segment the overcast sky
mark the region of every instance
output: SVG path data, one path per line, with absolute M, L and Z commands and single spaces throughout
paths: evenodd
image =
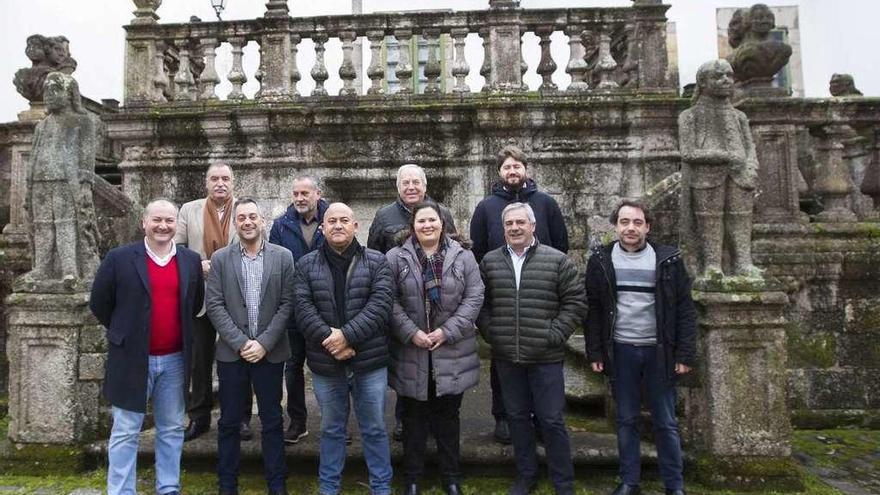
M 84 95 L 94 99 L 111 98 L 122 100 L 123 84 L 124 25 L 133 18 L 134 3 L 128 0 L 0 0 L 0 30 L 4 37 L 0 53 L 0 122 L 14 121 L 18 112 L 27 108 L 27 101 L 16 92 L 12 82 L 15 71 L 31 65 L 24 53 L 27 35 L 37 33 L 49 36 L 63 35 L 69 38 L 71 54 L 79 62 L 75 74 Z M 859 88 L 868 96 L 880 96 L 880 55 L 880 30 L 876 27 L 880 14 L 880 0 L 767 0 L 768 5 L 798 5 L 800 16 L 805 88 L 807 97 L 828 97 L 828 80 L 833 72 L 852 73 Z M 741 0 L 666 0 L 673 5 L 667 14 L 677 25 L 681 83 L 692 82 L 697 67 L 704 61 L 717 57 L 715 9 L 719 7 L 748 6 L 754 2 Z M 388 11 L 412 8 L 470 10 L 487 8 L 488 0 L 362 0 L 364 12 Z M 160 22 L 181 22 L 196 14 L 206 21 L 216 18 L 208 0 L 165 0 L 159 10 Z M 318 3 L 289 0 L 292 16 L 303 16 L 350 13 L 351 0 L 324 0 Z M 606 6 L 631 5 L 631 0 L 521 0 L 522 8 Z M 246 19 L 258 17 L 265 11 L 265 0 L 228 0 L 224 19 Z M 328 44 L 328 64 L 332 73 L 338 64 L 331 54 L 336 45 Z M 560 69 L 553 79 L 565 83 L 564 60 L 556 59 Z M 218 59 L 218 70 L 222 79 L 229 68 Z M 252 44 L 245 56 L 245 61 L 256 59 Z M 564 37 L 556 36 L 554 46 L 564 47 Z M 329 86 L 334 87 L 339 78 L 333 73 Z M 473 72 L 477 72 L 478 62 L 469 59 Z M 469 81 L 473 86 L 480 77 L 475 74 Z M 251 82 L 247 88 L 252 93 L 256 86 Z M 532 67 L 537 63 L 526 58 Z

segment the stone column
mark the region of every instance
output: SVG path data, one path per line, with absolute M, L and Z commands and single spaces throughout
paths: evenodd
M 157 25 L 158 16 L 156 12 L 163 0 L 133 0 L 138 9 L 134 12 L 136 16 L 126 28 L 126 36 L 124 88 L 124 99 L 126 106 L 140 106 L 148 104 L 152 101 L 159 101 L 163 98 L 161 94 L 157 94 L 154 82 L 155 71 L 156 46 L 157 42 L 153 27 Z
M 522 86 L 521 61 L 521 38 L 519 4 L 519 0 L 490 0 L 490 13 L 488 17 L 488 31 L 489 40 L 487 85 L 491 91 L 519 91 Z
M 701 481 L 709 485 L 761 490 L 802 488 L 802 482 L 792 460 L 789 439 L 791 429 L 786 400 L 786 371 L 787 359 L 785 334 L 787 295 L 758 281 L 729 277 L 720 282 L 704 283 L 694 291 L 694 299 L 698 309 L 699 341 L 698 388 L 691 389 L 686 401 L 688 436 L 698 451 L 696 474 Z
M 763 115 L 754 119 L 750 116 L 750 124 L 760 166 L 758 170 L 758 178 L 760 194 L 755 198 L 755 223 L 775 223 L 808 222 L 808 216 L 800 211 L 798 185 L 798 146 L 797 129 L 795 125 L 778 123 L 762 123 Z M 750 109 L 742 109 L 749 115 Z
M 273 1 L 268 2 L 264 22 L 264 30 L 260 45 L 261 60 L 260 65 L 262 76 L 260 83 L 261 87 L 259 97 L 260 101 L 279 101 L 291 99 L 293 92 L 291 86 L 291 36 L 286 1 Z
M 817 220 L 824 222 L 851 222 L 857 219 L 852 209 L 852 194 L 856 190 L 848 164 L 844 157 L 846 142 L 854 137 L 855 133 L 850 126 L 842 124 L 834 124 L 825 126 L 814 134 L 819 139 L 815 147 L 816 161 L 819 167 L 813 187 L 813 191 L 820 196 L 824 207 L 822 212 L 817 215 Z
M 9 386 L 9 439 L 16 443 L 75 444 L 93 439 L 98 425 L 100 382 L 103 377 L 104 345 L 103 333 L 89 312 L 87 292 L 46 293 L 15 292 L 7 298 L 8 324 L 7 352 L 10 367 Z
M 661 90 L 677 92 L 678 88 L 671 79 L 669 73 L 669 65 L 666 41 L 667 36 L 666 25 L 667 21 L 666 14 L 669 5 L 662 5 L 660 1 L 648 0 L 639 0 L 634 3 L 632 11 L 637 47 L 636 53 L 639 60 L 631 62 L 637 64 L 637 70 L 632 71 L 638 74 L 638 81 L 636 85 L 640 90 Z

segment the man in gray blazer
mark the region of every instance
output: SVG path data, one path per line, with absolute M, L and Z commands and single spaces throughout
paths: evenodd
M 286 494 L 285 483 L 286 470 L 283 437 L 283 420 L 281 404 L 284 363 L 291 355 L 286 331 L 294 304 L 293 278 L 294 265 L 291 253 L 284 248 L 264 241 L 265 220 L 255 200 L 245 198 L 237 201 L 233 209 L 233 220 L 240 240 L 215 252 L 211 259 L 211 269 L 207 286 L 207 312 L 219 336 L 215 353 L 220 386 L 219 395 L 221 414 L 218 424 L 218 471 L 220 495 L 237 495 L 240 449 L 240 422 L 244 412 L 246 395 L 251 385 L 256 396 L 262 425 L 261 436 L 265 475 L 269 494 Z

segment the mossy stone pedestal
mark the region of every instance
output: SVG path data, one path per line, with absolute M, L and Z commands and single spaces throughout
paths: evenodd
M 104 350 L 103 334 L 88 309 L 89 293 L 81 287 L 66 292 L 62 287 L 46 292 L 14 292 L 5 300 L 8 313 L 7 353 L 9 358 L 9 440 L 17 444 L 52 444 L 75 445 L 93 439 L 99 418 L 100 381 L 103 377 Z
M 698 280 L 693 294 L 698 310 L 700 364 L 698 370 L 699 386 L 693 389 L 688 398 L 687 430 L 691 441 L 697 448 L 696 476 L 706 485 L 750 490 L 785 489 L 802 489 L 803 483 L 798 470 L 790 458 L 791 452 L 789 440 L 791 429 L 786 402 L 786 365 L 785 308 L 788 304 L 787 294 L 768 286 L 761 278 L 725 277 L 717 280 Z

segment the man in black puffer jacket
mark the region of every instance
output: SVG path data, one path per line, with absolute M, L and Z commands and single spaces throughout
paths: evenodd
M 342 469 L 345 460 L 346 428 L 348 420 L 350 394 L 362 437 L 371 493 L 383 495 L 390 494 L 392 473 L 389 443 L 384 421 L 385 391 L 387 385 L 388 347 L 388 329 L 393 301 L 391 274 L 385 256 L 377 251 L 362 247 L 355 238 L 357 223 L 351 209 L 343 203 L 332 203 L 324 213 L 323 228 L 325 243 L 321 248 L 302 257 L 297 267 L 295 290 L 296 301 L 295 310 L 296 324 L 306 340 L 307 363 L 313 375 L 314 390 L 322 415 L 320 446 L 319 493 L 340 494 Z
M 565 401 L 563 362 L 566 342 L 586 313 L 586 300 L 575 266 L 564 253 L 538 242 L 535 237 L 536 219 L 530 205 L 514 202 L 501 212 L 507 244 L 486 254 L 480 266 L 485 288 L 484 304 L 478 322 L 479 331 L 490 345 L 496 364 L 516 458 L 517 478 L 509 493 L 513 495 L 527 495 L 534 487 L 538 475 L 535 448 L 535 430 L 530 416 L 533 411 L 543 437 L 548 469 L 557 495 L 573 495 L 574 476 L 569 439 L 563 416 Z
M 682 458 L 679 433 L 675 414 L 676 396 L 676 377 L 689 372 L 694 365 L 696 330 L 695 311 L 691 295 L 691 283 L 678 248 L 646 242 L 652 219 L 645 206 L 637 202 L 623 200 L 610 218 L 619 240 L 594 249 L 587 265 L 586 284 L 589 309 L 585 323 L 587 356 L 593 370 L 610 375 L 616 408 L 621 483 L 612 495 L 639 495 L 640 461 L 639 430 L 641 397 L 644 390 L 650 405 L 660 471 L 668 495 L 683 495 Z

